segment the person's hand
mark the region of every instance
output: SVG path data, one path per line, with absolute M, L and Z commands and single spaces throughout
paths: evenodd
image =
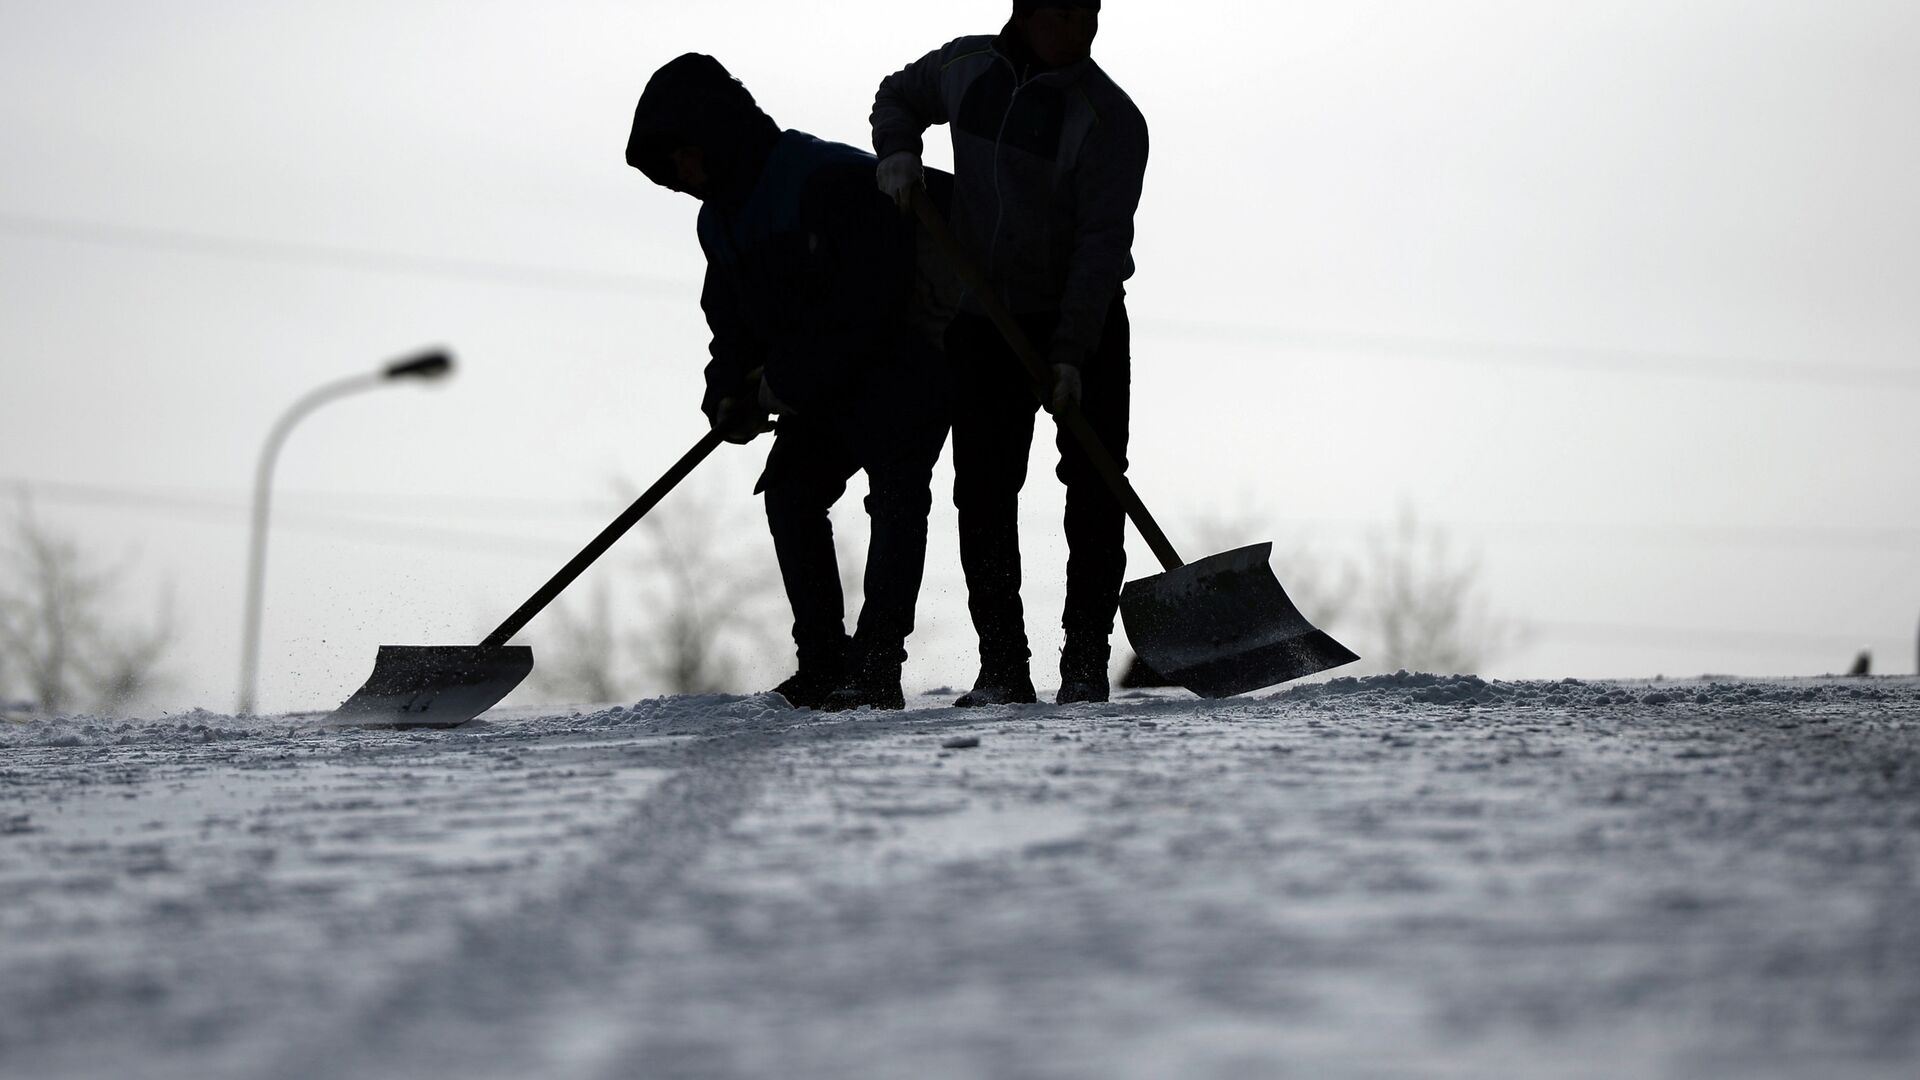
M 792 414 L 794 410 L 775 395 L 770 384 L 763 376 L 759 382 L 757 393 L 758 404 L 763 413 L 782 415 Z
M 903 212 L 910 208 L 912 189 L 923 181 L 921 158 L 912 151 L 898 151 L 880 160 L 877 167 L 876 174 L 879 189 L 891 198 Z
M 1052 365 L 1053 385 L 1049 410 L 1056 415 L 1061 415 L 1071 409 L 1078 409 L 1082 399 L 1082 382 L 1079 367 L 1070 364 L 1058 363 Z
M 720 432 L 726 442 L 743 445 L 750 442 L 766 428 L 767 410 L 761 408 L 756 400 L 732 397 L 722 398 L 715 409 L 712 421 L 712 428 Z

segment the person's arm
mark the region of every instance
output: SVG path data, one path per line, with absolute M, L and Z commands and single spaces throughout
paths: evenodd
M 914 283 L 914 253 L 912 228 L 859 171 L 837 170 L 816 177 L 802 201 L 802 224 L 810 238 L 805 279 L 812 294 L 803 300 L 808 324 L 769 347 L 763 378 L 775 396 L 800 416 L 821 408 L 847 390 L 857 365 L 883 360 L 902 343 L 907 306 Z
M 883 79 L 879 85 L 870 118 L 874 149 L 877 157 L 884 160 L 896 153 L 907 152 L 917 157 L 924 152 L 923 134 L 928 127 L 949 122 L 948 110 L 941 91 L 944 47 L 932 52 Z
M 1074 176 L 1079 217 L 1050 358 L 1051 363 L 1079 367 L 1098 345 L 1110 306 L 1131 271 L 1131 246 L 1134 236 L 1134 217 L 1142 192 L 1148 153 L 1147 128 L 1137 112 L 1128 111 L 1104 119 L 1089 140 Z
M 747 330 L 735 288 L 728 276 L 710 263 L 707 269 L 701 297 L 701 306 L 713 336 L 709 344 L 710 361 L 704 368 L 705 386 L 701 407 L 713 427 L 739 431 L 742 435 L 749 426 L 756 429 L 766 416 L 758 403 L 758 388 L 748 374 L 764 365 L 767 349 Z

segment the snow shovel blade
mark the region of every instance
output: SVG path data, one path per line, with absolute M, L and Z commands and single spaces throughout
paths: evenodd
M 1220 698 L 1281 683 L 1355 661 L 1360 657 L 1309 623 L 1291 601 L 1269 566 L 1271 542 L 1231 550 L 1125 584 L 1120 611 L 1131 644 L 1148 666 L 1169 681 L 1208 698 Z
M 374 670 L 367 682 L 321 723 L 325 726 L 372 726 L 402 728 L 451 728 L 467 722 L 494 705 L 515 688 L 533 669 L 530 646 L 416 646 L 382 645 L 377 652 Z

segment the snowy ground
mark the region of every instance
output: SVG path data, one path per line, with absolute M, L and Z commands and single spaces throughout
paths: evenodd
M 1488 684 L 1466 678 L 1380 677 L 1214 704 L 1171 693 L 1098 705 L 959 712 L 933 696 L 909 712 L 823 717 L 748 698 L 661 699 L 619 709 L 509 713 L 457 732 L 320 733 L 206 714 L 122 723 L 79 720 L 0 725 L 0 1075 L 11 1077 L 1244 1077 L 1912 1077 L 1920 1073 L 1920 679 Z

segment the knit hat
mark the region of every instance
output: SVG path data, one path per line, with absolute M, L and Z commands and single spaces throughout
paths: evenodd
M 1101 8 L 1101 0 L 1013 0 L 1013 9 L 1016 14 L 1027 15 L 1039 8 L 1045 7 L 1068 8 L 1084 8 L 1099 12 Z

